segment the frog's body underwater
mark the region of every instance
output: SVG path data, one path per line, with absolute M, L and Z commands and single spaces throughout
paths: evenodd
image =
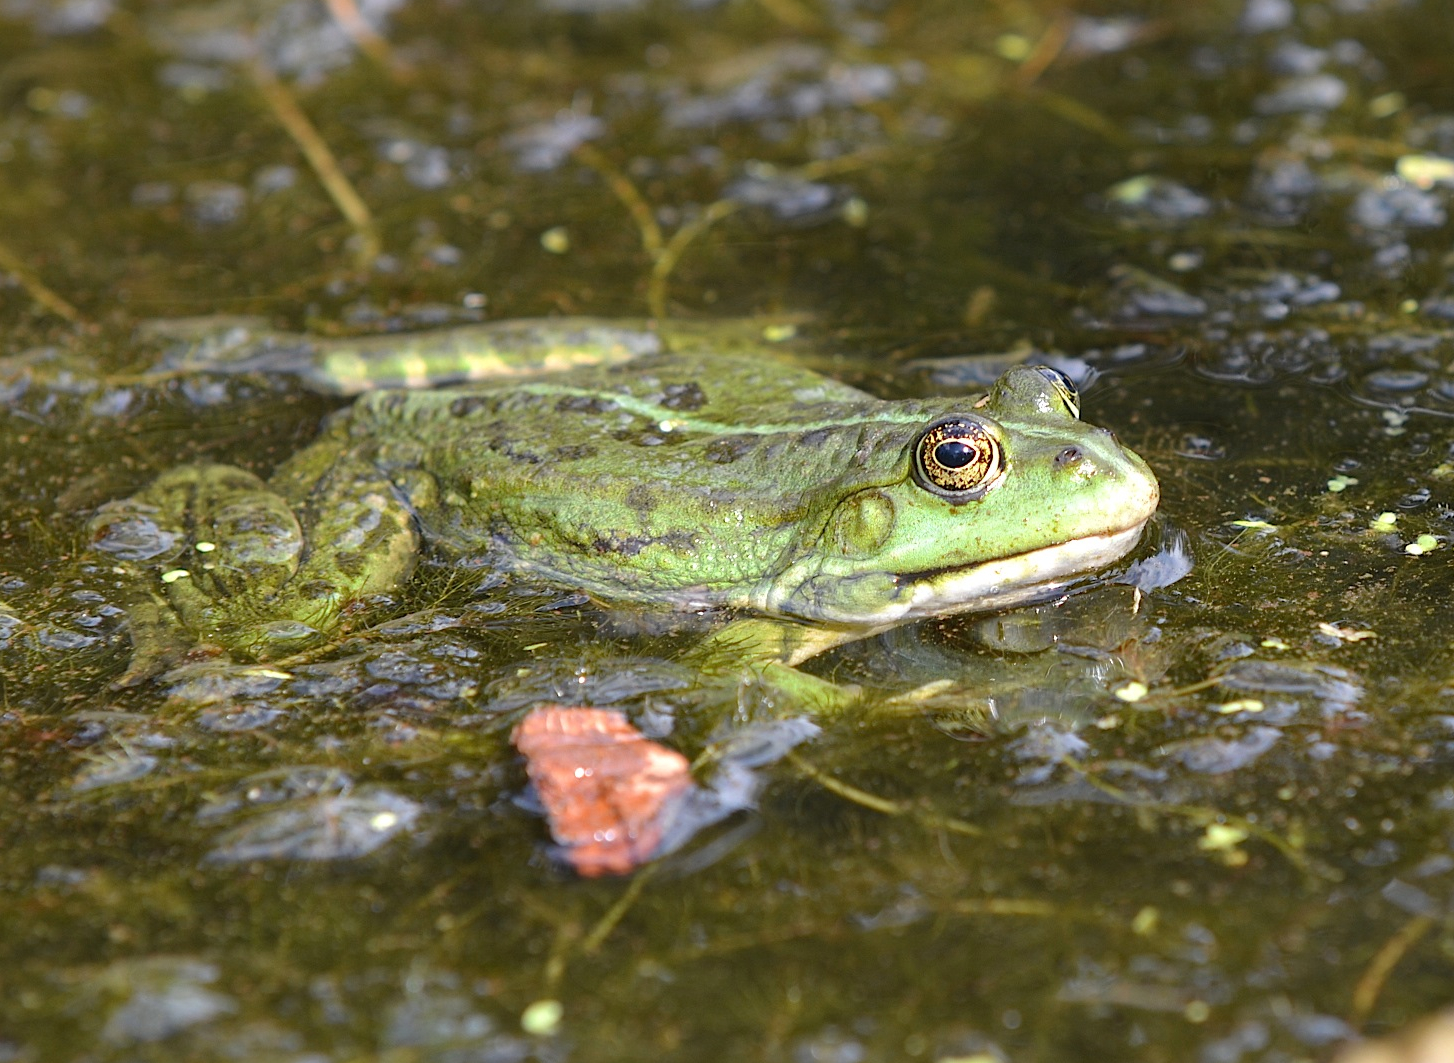
M 619 361 L 429 390 L 375 390 L 334 416 L 319 439 L 280 467 L 268 482 L 230 466 L 188 466 L 169 471 L 132 498 L 104 506 L 92 523 L 97 546 L 145 580 L 152 624 L 253 659 L 275 659 L 328 641 L 352 607 L 402 585 L 424 544 L 447 557 L 488 560 L 609 601 L 660 603 L 687 609 L 726 607 L 769 618 L 788 635 L 756 655 L 794 664 L 822 648 L 915 618 L 1008 606 L 1038 597 L 1129 552 L 1158 503 L 1158 484 L 1146 464 L 1107 431 L 1081 422 L 1074 386 L 1052 368 L 1013 367 L 977 403 L 957 398 L 885 401 L 771 355 L 713 348 L 711 331 L 698 328 L 694 345 Z M 532 326 L 558 338 L 579 327 L 565 320 Z

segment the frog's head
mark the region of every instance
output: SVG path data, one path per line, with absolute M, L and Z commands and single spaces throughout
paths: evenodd
M 998 609 L 1031 600 L 1125 555 L 1135 544 L 1160 499 L 1157 480 L 1142 459 L 1119 443 L 1110 431 L 1080 422 L 1077 390 L 1063 374 L 1046 367 L 1016 367 L 1003 374 L 989 395 L 965 409 L 951 408 L 919 425 L 885 424 L 868 426 L 878 437 L 854 456 L 864 467 L 841 483 L 839 497 L 822 499 L 816 537 L 772 582 L 762 606 L 772 612 L 837 623 L 879 625 L 973 609 Z

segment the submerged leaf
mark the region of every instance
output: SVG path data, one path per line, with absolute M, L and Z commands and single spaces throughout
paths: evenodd
M 645 738 L 619 711 L 553 705 L 534 709 L 512 732 L 512 742 L 525 757 L 527 772 L 546 809 L 552 835 L 575 870 L 586 877 L 627 873 L 656 855 L 662 842 L 664 824 L 676 802 L 693 788 L 688 761 L 680 754 Z

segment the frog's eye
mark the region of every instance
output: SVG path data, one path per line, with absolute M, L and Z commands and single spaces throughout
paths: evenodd
M 1079 419 L 1081 410 L 1078 389 L 1073 381 L 1064 372 L 1049 366 L 1039 365 L 1033 367 L 1051 386 L 1063 402 L 1072 417 Z
M 952 502 L 970 501 L 980 498 L 999 481 L 1004 470 L 1003 453 L 1000 441 L 978 421 L 956 417 L 937 422 L 922 434 L 915 447 L 913 471 L 916 481 L 926 489 Z

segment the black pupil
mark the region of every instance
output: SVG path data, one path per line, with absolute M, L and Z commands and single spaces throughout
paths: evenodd
M 939 444 L 935 449 L 934 454 L 935 459 L 942 467 L 952 469 L 960 469 L 972 463 L 976 458 L 976 448 L 960 440 L 950 440 Z

